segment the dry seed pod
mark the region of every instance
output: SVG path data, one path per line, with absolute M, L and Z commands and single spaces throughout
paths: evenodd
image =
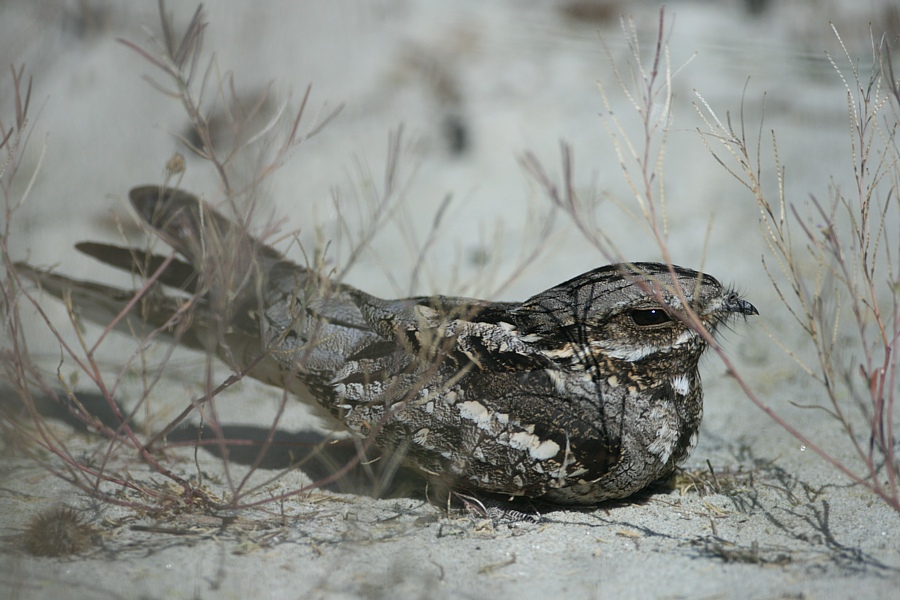
M 65 506 L 57 506 L 40 513 L 31 520 L 23 535 L 25 547 L 29 553 L 38 556 L 60 557 L 78 554 L 89 548 L 92 543 L 93 529 L 82 522 L 81 516 L 72 508 Z

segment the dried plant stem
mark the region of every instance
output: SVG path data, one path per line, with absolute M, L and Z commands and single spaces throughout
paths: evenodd
M 723 354 L 721 358 L 749 398 L 785 430 L 851 480 L 864 486 L 900 513 L 893 428 L 893 407 L 897 392 L 897 345 L 900 338 L 900 276 L 894 264 L 900 253 L 890 247 L 900 215 L 897 199 L 900 180 L 900 154 L 896 145 L 900 96 L 889 91 L 895 87 L 888 51 L 873 45 L 874 68 L 869 79 L 862 79 L 855 62 L 843 48 L 853 77 L 848 80 L 833 59 L 832 63 L 846 89 L 851 138 L 850 145 L 855 186 L 852 199 L 834 188 L 829 204 L 811 196 L 809 216 L 785 197 L 784 170 L 779 160 L 777 142 L 773 131 L 772 142 L 778 186 L 778 200 L 770 202 L 762 182 L 761 127 L 755 153 L 747 142 L 743 113 L 736 128 L 729 117 L 723 122 L 700 96 L 698 110 L 706 125 L 705 139 L 717 141 L 732 159 L 726 160 L 707 144 L 713 157 L 754 196 L 760 211 L 762 230 L 777 271 L 764 262 L 776 293 L 816 350 L 817 368 L 803 367 L 821 386 L 828 400 L 828 410 L 843 429 L 864 469 L 858 470 L 815 442 L 752 392 Z M 844 329 L 840 317 L 848 311 L 851 317 L 862 362 L 856 366 L 847 363 L 837 336 Z M 869 425 L 868 444 L 860 440 L 842 399 L 849 395 Z M 806 250 L 816 267 L 811 275 L 806 271 L 806 256 L 796 253 L 791 227 L 799 227 Z M 879 473 L 884 472 L 888 482 L 882 484 Z
M 822 385 L 829 401 L 828 410 L 843 427 L 849 443 L 865 466 L 861 471 L 845 463 L 760 398 L 686 302 L 687 309 L 682 317 L 708 344 L 746 396 L 777 424 L 851 480 L 866 487 L 900 513 L 893 427 L 893 405 L 897 392 L 898 359 L 896 349 L 900 335 L 900 263 L 900 248 L 891 249 L 896 237 L 889 223 L 900 223 L 897 196 L 900 185 L 900 156 L 895 135 L 900 111 L 900 89 L 893 76 L 888 52 L 875 52 L 875 62 L 891 74 L 883 76 L 877 69 L 864 84 L 854 66 L 852 84 L 842 77 L 846 86 L 851 126 L 856 198 L 851 200 L 836 192 L 830 207 L 812 198 L 815 219 L 827 224 L 821 231 L 810 228 L 796 206 L 785 201 L 784 176 L 773 131 L 772 138 L 779 200 L 771 203 L 764 192 L 761 152 L 762 126 L 758 133 L 755 152 L 748 141 L 742 115 L 739 128 L 733 126 L 729 114 L 723 123 L 699 94 L 699 110 L 708 130 L 704 138 L 719 141 L 731 159 L 722 158 L 707 142 L 711 155 L 753 195 L 760 210 L 762 231 L 775 267 L 763 261 L 777 295 L 817 350 L 816 368 L 801 363 L 802 369 Z M 630 211 L 624 201 L 619 204 L 651 237 L 666 263 L 671 266 L 662 171 L 671 99 L 671 72 L 667 54 L 664 12 L 661 8 L 655 49 L 645 70 L 633 23 L 622 24 L 632 50 L 631 79 L 627 81 L 606 52 L 618 80 L 641 123 L 642 130 L 635 143 L 618 115 L 614 114 L 605 88 L 600 87 L 606 130 L 614 146 L 637 212 Z M 562 183 L 557 185 L 532 153 L 524 155 L 523 164 L 545 191 L 552 203 L 570 215 L 581 233 L 612 262 L 624 262 L 613 241 L 593 217 L 594 208 L 575 193 L 572 151 L 565 143 L 562 147 Z M 841 363 L 838 351 L 839 311 L 846 306 L 851 312 L 864 362 L 852 368 Z M 848 391 L 870 424 L 868 443 L 860 442 L 840 398 Z M 803 240 L 818 269 L 812 278 L 806 273 L 804 253 L 798 253 L 792 238 L 792 223 L 800 227 Z M 828 309 L 822 298 L 837 290 L 834 310 Z M 854 391 L 860 377 L 866 388 L 859 396 Z M 888 482 L 882 484 L 878 476 L 883 469 Z M 878 211 L 876 198 L 885 186 Z M 661 290 L 648 288 L 648 293 L 660 294 Z M 683 290 L 671 290 L 684 299 Z M 890 82 L 887 93 L 881 80 Z
M 220 74 L 214 58 L 200 71 L 205 23 L 202 7 L 198 8 L 180 37 L 160 0 L 161 36 L 153 40 L 155 50 L 147 50 L 132 42 L 121 40 L 162 73 L 168 84 L 150 83 L 170 97 L 180 101 L 200 144 L 183 143 L 215 168 L 236 225 L 234 240 L 221 240 L 212 235 L 198 241 L 205 246 L 194 291 L 178 299 L 170 312 L 150 327 L 134 326 L 156 299 L 158 290 L 175 261 L 175 254 L 157 258 L 148 251 L 136 291 L 129 297 L 103 299 L 119 305 L 98 335 L 89 336 L 82 328 L 71 296 L 65 300 L 75 340 L 58 327 L 44 310 L 36 293 L 23 285 L 22 270 L 28 267 L 14 263 L 9 255 L 10 225 L 28 190 L 16 197 L 13 184 L 30 131 L 28 116 L 32 82 L 24 83 L 24 68 L 12 71 L 15 102 L 10 125 L 0 116 L 0 180 L 6 208 L 4 228 L 0 235 L 0 250 L 6 275 L 2 282 L 4 330 L 0 359 L 6 379 L 14 386 L 20 406 L 0 406 L 0 426 L 13 439 L 21 439 L 24 452 L 82 491 L 105 501 L 147 511 L 167 510 L 171 506 L 172 492 L 154 481 L 134 476 L 125 463 L 134 458 L 181 489 L 179 506 L 230 507 L 273 501 L 262 485 L 249 486 L 274 438 L 289 399 L 286 391 L 263 440 L 253 442 L 260 447 L 246 474 L 234 475 L 228 461 L 229 447 L 240 441 L 227 439 L 213 400 L 252 370 L 265 354 L 220 382 L 214 376 L 211 355 L 207 361 L 205 392 L 158 433 L 138 434 L 135 417 L 141 406 L 147 406 L 178 342 L 191 324 L 197 304 L 215 284 L 236 290 L 249 284 L 254 267 L 240 251 L 246 248 L 256 192 L 263 180 L 276 170 L 301 142 L 316 134 L 340 111 L 340 107 L 303 131 L 300 124 L 311 93 L 307 87 L 298 108 L 289 119 L 286 101 L 258 131 L 246 132 L 248 120 L 261 111 L 271 91 L 271 85 L 247 108 L 240 102 L 232 77 Z M 190 415 L 199 414 L 214 435 L 231 498 L 224 504 L 201 487 L 202 475 L 199 465 L 195 479 L 177 471 L 167 451 L 178 446 L 159 443 Z M 94 448 L 99 453 L 95 461 L 77 457 L 66 439 L 49 426 L 38 405 L 46 397 L 106 443 Z M 35 327 L 43 326 L 58 342 L 60 357 L 54 377 L 39 368 L 29 352 L 21 314 L 26 308 L 36 313 Z M 235 141 L 226 153 L 214 145 L 204 96 L 213 75 L 217 86 L 216 97 L 224 108 Z M 97 359 L 102 349 L 107 348 L 112 330 L 131 330 L 138 344 L 110 377 Z M 64 375 L 64 368 L 86 377 L 82 383 L 102 399 L 113 421 L 98 418 Z M 140 373 L 144 391 L 128 411 L 116 401 L 125 378 L 134 370 Z M 252 146 L 265 152 L 254 175 L 239 186 L 235 182 L 235 165 L 247 163 L 246 153 Z M 154 370 L 150 372 L 145 353 L 164 336 L 175 338 Z M 227 295 L 221 301 L 212 327 L 222 333 L 233 308 Z M 287 498 L 322 484 L 316 482 L 281 496 Z M 183 160 L 180 167 L 170 169 L 170 177 L 183 172 Z M 268 484 L 283 476 L 288 470 L 268 479 Z M 96 287 L 85 293 L 108 294 Z M 360 462 L 359 456 L 347 469 Z

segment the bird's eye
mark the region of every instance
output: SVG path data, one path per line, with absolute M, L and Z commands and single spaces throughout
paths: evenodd
M 662 309 L 635 309 L 628 313 L 635 325 L 642 327 L 658 325 L 669 322 L 673 319 Z

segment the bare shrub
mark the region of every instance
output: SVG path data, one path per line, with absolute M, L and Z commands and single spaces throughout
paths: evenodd
M 607 90 L 602 84 L 598 84 L 604 109 L 601 118 L 619 159 L 619 165 L 631 196 L 626 198 L 613 198 L 615 203 L 652 242 L 673 274 L 675 269 L 670 256 L 664 163 L 668 134 L 672 113 L 672 79 L 685 65 L 673 68 L 669 58 L 665 8 L 659 10 L 658 29 L 648 68 L 644 66 L 646 56 L 633 21 L 629 19 L 622 19 L 623 34 L 631 51 L 625 73 L 618 68 L 608 47 L 603 46 L 617 81 L 634 112 L 641 134 L 632 136 L 623 116 L 613 111 Z M 574 184 L 573 154 L 570 147 L 564 143 L 561 148 L 562 162 L 561 182 L 557 183 L 532 153 L 526 153 L 522 160 L 523 166 L 537 180 L 554 206 L 569 216 L 582 235 L 610 262 L 630 262 L 616 246 L 613 236 L 605 230 L 598 216 L 598 198 L 579 195 Z M 707 343 L 725 362 L 729 373 L 736 374 L 721 346 L 706 329 L 686 299 L 683 290 L 674 288 L 673 292 L 682 299 L 686 311 L 680 317 L 701 335 Z M 646 291 L 660 298 L 662 282 Z
M 192 340 L 188 345 L 217 347 L 226 364 L 237 364 L 224 340 L 234 311 L 233 294 L 254 292 L 257 270 L 249 231 L 261 228 L 260 240 L 276 234 L 278 223 L 255 227 L 258 194 L 264 181 L 284 163 L 298 145 L 321 130 L 337 111 L 302 128 L 310 88 L 293 111 L 287 99 L 271 111 L 271 85 L 248 103 L 237 92 L 230 74 L 220 75 L 214 57 L 205 63 L 201 52 L 206 21 L 199 7 L 180 36 L 160 1 L 161 35 L 151 38 L 151 50 L 124 39 L 122 43 L 142 56 L 164 79 L 149 82 L 164 95 L 180 102 L 191 122 L 192 134 L 181 139 L 186 148 L 211 165 L 219 176 L 224 208 L 235 227 L 206 230 L 194 278 L 181 281 L 182 295 L 164 297 L 161 284 L 179 279 L 181 266 L 172 251 L 167 256 L 154 255 L 152 244 L 144 251 L 82 243 L 81 250 L 129 270 L 133 263 L 141 266 L 134 292 L 90 284 L 69 289 L 64 279 L 14 262 L 9 252 L 15 212 L 27 198 L 30 185 L 18 185 L 20 160 L 30 131 L 28 116 L 31 84 L 23 82 L 23 68 L 12 72 L 15 102 L 10 123 L 0 119 L 5 220 L 0 242 L 5 277 L 2 281 L 4 328 L 0 364 L 11 390 L 4 390 L 0 421 L 5 440 L 83 492 L 108 502 L 151 512 L 195 507 L 237 507 L 283 499 L 269 490 L 275 481 L 317 456 L 317 450 L 332 441 L 327 437 L 310 443 L 293 464 L 260 481 L 252 478 L 270 448 L 280 443 L 276 434 L 290 396 L 285 390 L 268 431 L 261 437 L 241 438 L 226 429 L 217 413 L 216 398 L 246 376 L 264 354 L 223 378 L 211 354 L 206 358 L 200 393 L 160 429 L 140 419 L 158 411 L 150 404 L 180 342 L 187 342 L 196 307 L 211 289 L 226 290 L 210 299 L 215 322 L 209 324 L 210 339 Z M 200 446 L 212 446 L 220 455 L 225 488 L 213 485 L 198 464 L 193 473 L 183 465 Z M 28 338 L 36 327 L 49 331 L 59 344 L 59 357 L 54 371 L 29 353 Z M 28 278 L 40 281 L 45 290 L 63 297 L 74 337 L 42 309 L 41 292 L 28 284 Z M 132 353 L 112 368 L 99 358 L 114 330 L 130 333 L 135 342 Z M 165 187 L 177 183 L 185 170 L 184 158 L 177 154 L 168 161 Z M 255 450 L 244 472 L 235 472 L 227 456 L 245 446 Z M 169 441 L 168 436 L 190 416 L 194 421 L 195 439 Z M 89 436 L 75 438 L 58 428 L 48 414 L 64 419 Z M 223 113 L 226 144 L 219 143 L 209 115 Z M 96 335 L 82 325 L 80 311 L 107 325 Z M 357 454 L 330 477 L 336 478 L 358 463 L 362 454 Z M 249 124 L 264 110 L 269 110 L 261 125 L 248 132 Z M 299 486 L 286 494 L 299 494 L 313 486 Z M 134 398 L 133 380 L 138 379 L 141 392 Z
M 775 291 L 814 348 L 815 362 L 810 364 L 789 348 L 783 348 L 822 393 L 822 401 L 811 400 L 810 408 L 825 409 L 842 428 L 860 463 L 841 461 L 839 452 L 816 443 L 814 433 L 789 422 L 753 393 L 747 395 L 799 441 L 856 482 L 866 487 L 900 512 L 897 478 L 894 402 L 900 386 L 897 353 L 900 336 L 900 207 L 896 198 L 900 185 L 900 151 L 897 144 L 900 97 L 887 42 L 874 40 L 870 74 L 862 73 L 858 62 L 844 47 L 846 69 L 830 59 L 846 90 L 854 187 L 848 190 L 833 186 L 827 199 L 811 196 L 806 204 L 785 197 L 784 166 L 779 162 L 776 132 L 769 132 L 774 164 L 766 165 L 761 157 L 763 126 L 749 139 L 743 116 L 734 124 L 729 113 L 723 121 L 701 97 L 698 109 L 707 129 L 704 135 L 712 156 L 753 195 L 759 208 L 761 229 L 770 253 L 762 260 Z M 778 194 L 772 198 L 762 179 L 776 177 Z M 833 33 L 844 46 L 836 28 Z
M 197 212 L 190 235 L 158 235 L 175 249 L 158 250 L 156 239 L 140 250 L 90 242 L 77 245 L 82 252 L 131 273 L 134 291 L 86 283 L 15 262 L 8 252 L 15 210 L 22 201 L 12 183 L 16 168 L 5 170 L 6 228 L 0 240 L 6 276 L 3 282 L 5 326 L 2 366 L 13 389 L 2 406 L 0 425 L 22 452 L 83 492 L 107 502 L 154 513 L 193 509 L 241 509 L 280 501 L 338 481 L 353 470 L 367 481 L 364 489 L 377 496 L 392 483 L 403 454 L 373 464 L 371 445 L 382 423 L 372 422 L 368 439 L 338 440 L 332 434 L 291 435 L 282 426 L 293 400 L 297 372 L 279 373 L 280 380 L 258 372 L 272 357 L 261 330 L 250 344 L 235 340 L 231 327 L 250 305 L 261 315 L 265 270 L 281 259 L 262 243 L 298 243 L 295 234 L 280 232 L 280 223 L 265 219 L 259 201 L 268 179 L 290 158 L 299 144 L 320 132 L 341 108 L 318 119 L 308 119 L 309 87 L 293 110 L 289 100 L 275 101 L 272 85 L 249 99 L 237 91 L 240 86 L 202 51 L 206 23 L 200 7 L 180 34 L 160 1 L 160 32 L 145 45 L 119 40 L 154 68 L 147 82 L 163 96 L 179 103 L 190 120 L 190 130 L 179 137 L 184 149 L 215 170 L 220 187 L 215 208 L 202 202 L 190 204 Z M 388 139 L 384 172 L 380 180 L 358 164 L 358 176 L 362 182 L 355 198 L 333 197 L 342 252 L 339 268 L 328 255 L 330 241 L 323 241 L 308 253 L 299 248 L 312 279 L 328 283 L 317 290 L 336 290 L 378 234 L 395 224 L 414 257 L 409 289 L 417 285 L 449 199 L 441 205 L 425 237 L 401 217 L 404 182 L 399 175 L 402 128 Z M 223 418 L 223 399 L 249 375 L 283 387 L 269 422 L 250 431 Z M 493 294 L 520 275 L 543 249 L 554 221 L 542 218 L 522 256 L 504 274 L 490 273 Z M 185 399 L 176 409 L 158 399 L 181 362 L 180 345 L 204 352 L 200 364 L 182 385 Z M 3 147 L 15 168 L 26 136 L 28 91 L 20 88 L 21 72 L 13 73 L 19 101 Z M 139 194 L 188 195 L 177 190 L 188 161 L 177 153 L 168 160 L 162 185 L 139 188 Z M 33 356 L 28 349 L 29 333 L 48 331 L 60 348 L 57 360 Z M 69 322 L 57 323 L 43 307 L 46 295 L 62 298 Z M 100 355 L 116 343 L 113 333 L 130 335 L 132 343 L 125 354 L 118 352 L 112 364 Z M 220 457 L 214 471 L 197 457 L 202 448 Z M 439 353 L 448 340 L 436 340 L 422 351 Z M 72 436 L 70 430 L 56 426 L 60 418 L 86 436 Z M 100 332 L 84 325 L 82 319 L 102 324 Z M 311 480 L 292 478 L 302 468 Z M 144 222 L 154 224 L 153 215 L 143 215 Z M 176 257 L 190 255 L 190 266 Z
M 754 147 L 742 120 L 735 125 L 729 115 L 722 121 L 701 96 L 698 110 L 708 129 L 702 133 L 714 158 L 752 193 L 760 209 L 762 231 L 771 253 L 763 262 L 777 294 L 816 349 L 817 363 L 807 365 L 792 349 L 781 346 L 823 392 L 825 401 L 811 406 L 826 409 L 841 427 L 860 461 L 859 466 L 842 461 L 836 452 L 815 443 L 815 433 L 793 424 L 760 397 L 722 349 L 690 311 L 685 319 L 703 336 L 745 395 L 784 429 L 842 473 L 900 511 L 897 478 L 894 402 L 899 389 L 897 349 L 900 330 L 900 206 L 896 200 L 900 183 L 900 153 L 896 138 L 900 108 L 900 92 L 886 44 L 873 43 L 873 69 L 869 76 L 862 75 L 851 56 L 845 51 L 850 77 L 833 63 L 847 90 L 855 187 L 850 194 L 836 188 L 825 202 L 812 196 L 806 209 L 786 200 L 775 134 L 770 134 L 776 163 L 769 171 L 760 155 L 761 127 Z M 615 201 L 655 244 L 664 261 L 670 265 L 664 171 L 663 166 L 672 102 L 671 80 L 676 71 L 668 61 L 666 14 L 661 8 L 655 48 L 648 54 L 641 49 L 633 21 L 623 19 L 623 30 L 632 52 L 625 73 L 617 68 L 609 50 L 606 55 L 640 125 L 640 135 L 631 135 L 621 115 L 613 112 L 602 84 L 600 91 L 605 110 L 600 114 L 613 145 L 632 197 Z M 574 185 L 572 150 L 563 143 L 560 183 L 529 153 L 524 156 L 523 165 L 542 186 L 552 203 L 570 216 L 581 233 L 612 262 L 625 260 L 598 218 L 595 199 L 580 197 Z M 777 177 L 779 197 L 768 198 L 762 179 L 771 172 Z M 845 320 L 851 322 L 852 338 L 846 338 Z M 862 417 L 867 429 L 859 432 L 857 415 Z M 726 150 L 722 154 L 716 149 L 719 142 Z

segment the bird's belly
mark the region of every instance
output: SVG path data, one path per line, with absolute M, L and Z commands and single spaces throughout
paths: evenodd
M 667 400 L 649 407 L 642 419 L 636 421 L 623 431 L 620 448 L 621 452 L 620 460 L 604 475 L 594 480 L 568 481 L 566 486 L 549 490 L 545 497 L 548 501 L 569 504 L 595 504 L 602 501 L 627 497 L 672 474 L 678 464 L 687 458 L 696 445 L 700 421 L 700 413 L 685 415 L 673 401 Z

